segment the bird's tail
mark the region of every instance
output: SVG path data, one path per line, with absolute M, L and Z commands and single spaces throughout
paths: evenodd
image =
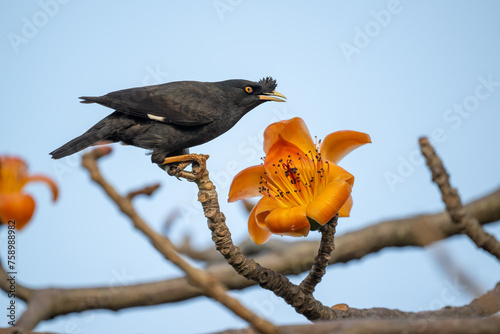
M 89 131 L 63 145 L 50 153 L 53 159 L 59 159 L 70 155 L 80 151 L 90 146 L 97 144 L 100 140 L 95 132 Z

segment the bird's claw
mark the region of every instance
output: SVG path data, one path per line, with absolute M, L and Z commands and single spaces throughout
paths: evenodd
M 171 165 L 166 168 L 168 174 L 175 177 L 180 180 L 180 177 L 190 180 L 200 179 L 206 169 L 206 161 L 209 157 L 208 155 L 198 154 L 189 154 L 185 155 L 181 155 L 177 156 L 167 157 L 161 165 Z M 192 165 L 192 171 L 186 171 L 184 170 L 188 165 Z

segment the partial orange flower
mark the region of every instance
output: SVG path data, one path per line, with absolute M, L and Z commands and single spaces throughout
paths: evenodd
M 319 145 L 314 143 L 304 121 L 299 117 L 271 124 L 266 129 L 264 135 L 264 151 L 266 155 L 263 164 L 247 168 L 236 175 L 230 187 L 229 202 L 257 196 L 263 196 L 251 211 L 248 223 L 250 238 L 259 245 L 266 242 L 272 234 L 295 236 L 307 236 L 310 230 L 317 230 L 337 214 L 341 217 L 349 216 L 352 205 L 351 191 L 355 177 L 337 165 L 343 157 L 358 147 L 371 142 L 370 136 L 364 133 L 353 131 L 340 131 L 329 134 Z
M 0 222 L 6 224 L 9 220 L 14 221 L 17 229 L 22 229 L 30 220 L 35 209 L 35 202 L 32 196 L 23 192 L 23 187 L 30 182 L 45 182 L 50 188 L 52 192 L 52 198 L 55 202 L 59 194 L 57 186 L 52 179 L 42 175 L 29 175 L 26 163 L 20 158 L 12 156 L 0 156 Z

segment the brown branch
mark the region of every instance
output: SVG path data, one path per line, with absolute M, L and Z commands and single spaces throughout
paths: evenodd
M 483 229 L 476 218 L 470 216 L 463 206 L 460 198 L 456 189 L 452 187 L 449 181 L 449 176 L 441 160 L 437 155 L 435 151 L 426 137 L 421 137 L 419 141 L 422 153 L 426 159 L 427 164 L 432 173 L 432 179 L 438 186 L 442 195 L 442 199 L 452 220 L 456 225 L 460 232 L 465 234 L 480 248 L 485 250 L 500 260 L 500 243 L 491 235 Z
M 323 305 L 310 294 L 306 293 L 298 286 L 290 282 L 287 277 L 280 274 L 273 270 L 263 267 L 252 259 L 247 258 L 238 247 L 233 244 L 230 231 L 225 223 L 225 216 L 220 210 L 217 193 L 213 184 L 209 178 L 207 169 L 201 175 L 193 180 L 199 188 L 198 199 L 202 205 L 204 213 L 208 221 L 208 226 L 212 233 L 212 239 L 216 246 L 216 249 L 225 257 L 227 261 L 239 274 L 248 279 L 258 283 L 261 287 L 271 291 L 276 295 L 282 298 L 295 309 L 298 313 L 304 315 L 308 320 L 328 319 L 335 318 L 335 312 L 330 308 Z
M 331 254 L 335 247 L 334 242 L 334 237 L 338 220 L 338 213 L 326 224 L 319 229 L 322 235 L 318 252 L 310 271 L 306 278 L 299 285 L 305 293 L 311 294 L 314 292 L 315 288 L 321 281 L 326 272 L 326 268 L 331 257 Z
M 435 214 L 420 214 L 412 217 L 379 222 L 357 231 L 351 232 L 336 238 L 337 245 L 342 243 L 342 247 L 338 247 L 329 263 L 331 264 L 359 259 L 367 255 L 388 247 L 403 247 L 412 246 L 423 247 L 452 236 L 461 234 L 456 225 L 452 222 L 448 213 L 446 211 Z M 317 242 L 304 240 L 292 242 L 272 239 L 265 244 L 259 246 L 248 240 L 241 243 L 240 247 L 246 255 L 256 255 L 262 253 L 279 253 L 283 256 L 291 255 L 288 260 L 293 261 L 292 255 L 296 260 L 294 267 L 300 269 L 284 271 L 279 263 L 270 267 L 281 273 L 292 274 L 299 274 L 309 269 L 312 262 L 311 257 L 316 252 Z M 482 225 L 488 224 L 500 220 L 500 188 L 491 193 L 464 206 L 465 210 Z M 190 255 L 203 261 L 218 262 L 220 258 L 218 252 L 212 248 L 204 250 L 188 250 Z M 297 249 L 304 253 L 301 259 L 296 258 L 300 254 Z M 259 260 L 260 264 L 266 262 L 266 255 L 263 260 Z M 286 262 L 284 266 L 289 266 L 290 262 Z
M 229 264 L 241 275 L 256 282 L 262 287 L 271 291 L 278 296 L 282 298 L 298 312 L 310 320 L 322 320 L 344 318 L 407 318 L 452 317 L 460 316 L 466 317 L 488 316 L 500 311 L 500 299 L 498 295 L 500 291 L 500 283 L 496 286 L 492 293 L 487 294 L 474 301 L 469 305 L 461 307 L 446 307 L 440 310 L 414 313 L 382 308 L 361 309 L 349 308 L 345 310 L 337 308 L 328 308 L 315 299 L 311 294 L 305 293 L 303 289 L 293 284 L 284 276 L 273 270 L 263 267 L 253 260 L 246 257 L 239 248 L 234 245 L 231 238 L 231 234 L 225 223 L 225 216 L 220 210 L 217 193 L 213 184 L 209 179 L 208 171 L 204 170 L 203 174 L 194 179 L 199 189 L 198 197 L 208 221 L 208 226 L 212 233 L 212 237 L 217 249 L 226 259 Z
M 314 324 L 286 326 L 279 326 L 280 334 L 330 334 L 328 333 L 341 334 L 367 333 L 376 334 L 429 334 L 433 333 L 446 334 L 471 334 L 475 333 L 488 334 L 498 334 L 500 326 L 500 317 L 490 317 L 488 318 L 478 318 L 466 319 L 454 318 L 432 319 L 395 319 L 379 320 L 367 319 L 336 321 L 321 321 Z M 238 330 L 228 330 L 216 334 L 256 334 L 252 329 L 242 329 Z
M 14 326 L 23 330 L 30 330 L 36 327 L 37 324 L 42 320 L 50 318 L 52 313 L 58 309 L 58 304 L 61 300 L 59 299 L 60 293 L 52 289 L 46 289 L 42 290 L 36 290 L 28 300 L 26 309 Z
M 173 244 L 168 238 L 157 233 L 140 217 L 133 207 L 130 199 L 119 195 L 115 189 L 103 178 L 98 168 L 97 161 L 102 155 L 97 148 L 87 153 L 82 158 L 82 166 L 88 170 L 93 181 L 98 184 L 115 203 L 123 213 L 129 217 L 136 228 L 149 238 L 155 248 L 168 260 L 185 272 L 189 279 L 201 289 L 206 296 L 210 297 L 219 302 L 245 321 L 249 322 L 252 327 L 262 333 L 276 333 L 274 325 L 260 317 L 245 307 L 236 299 L 227 294 L 227 288 L 212 275 L 205 271 L 193 267 L 175 252 Z
M 26 287 L 24 285 L 20 284 L 16 281 L 15 290 L 16 298 L 18 298 L 25 301 L 32 297 L 34 290 Z M 7 293 L 11 292 L 10 291 L 10 287 L 9 276 L 2 264 L 1 259 L 0 262 L 0 288 Z
M 160 186 L 160 184 L 155 184 L 153 185 L 144 187 L 141 189 L 134 191 L 129 192 L 126 196 L 126 199 L 130 201 L 134 199 L 136 196 L 141 195 L 151 196 Z
M 61 315 L 95 309 L 121 310 L 127 308 L 178 302 L 203 295 L 203 291 L 191 284 L 186 276 L 162 281 L 124 286 L 108 286 L 92 288 L 42 289 L 30 289 L 16 281 L 16 293 L 18 298 L 28 303 L 35 295 L 50 292 L 51 296 L 46 298 L 59 301 L 53 305 L 50 313 L 45 320 Z M 357 231 L 336 237 L 336 249 L 329 262 L 330 264 L 343 263 L 358 259 L 388 247 L 426 246 L 432 243 L 458 234 L 458 230 L 446 212 L 420 215 L 414 217 L 381 222 Z M 299 274 L 310 269 L 318 246 L 317 241 L 284 242 L 280 240 L 271 240 L 264 246 L 247 246 L 245 251 L 257 253 L 257 249 L 265 249 L 273 253 L 259 255 L 255 260 L 263 266 L 271 268 L 284 275 Z M 482 224 L 488 224 L 500 220 L 500 188 L 493 192 L 466 205 L 465 209 Z M 229 289 L 242 289 L 257 284 L 238 275 L 233 269 L 225 264 L 218 264 L 206 270 Z M 7 292 L 9 289 L 6 271 L 0 266 L 0 288 Z M 419 231 L 426 230 L 433 227 L 440 232 L 419 237 Z M 494 289 L 491 293 L 498 300 L 500 296 Z M 213 253 L 219 256 L 218 252 Z

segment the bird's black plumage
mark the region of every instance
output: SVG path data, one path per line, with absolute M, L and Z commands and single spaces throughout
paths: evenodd
M 277 85 L 274 79 L 268 77 L 256 82 L 241 80 L 230 80 L 215 82 L 182 81 L 116 91 L 100 97 L 81 97 L 83 103 L 97 103 L 115 110 L 83 134 L 50 153 L 53 159 L 57 159 L 70 155 L 90 146 L 103 142 L 121 142 L 153 151 L 152 162 L 161 164 L 167 156 L 187 153 L 189 148 L 209 141 L 228 131 L 249 111 L 266 101 L 283 101 L 284 96 L 274 91 Z

